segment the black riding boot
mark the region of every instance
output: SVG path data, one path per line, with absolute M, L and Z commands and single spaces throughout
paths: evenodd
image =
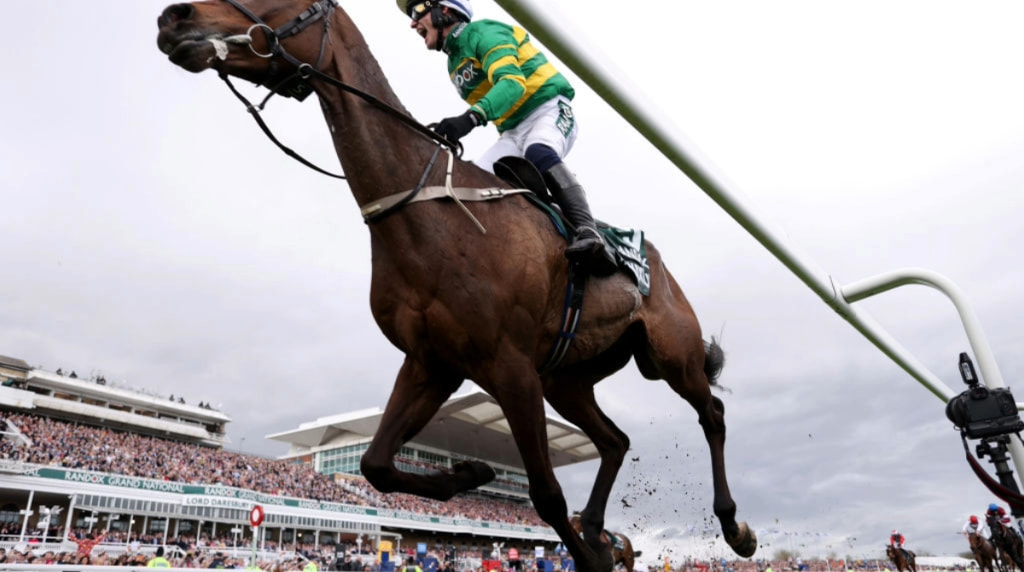
M 572 173 L 564 163 L 558 163 L 543 174 L 544 178 L 553 196 L 566 218 L 573 226 L 575 230 L 571 244 L 567 247 L 566 256 L 572 260 L 580 260 L 595 276 L 607 276 L 613 274 L 618 268 L 613 254 L 607 247 L 593 220 L 584 190 Z

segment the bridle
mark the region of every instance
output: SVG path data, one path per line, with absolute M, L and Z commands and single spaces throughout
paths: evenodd
M 319 70 L 329 41 L 330 17 L 337 5 L 336 0 L 317 0 L 308 8 L 297 16 L 276 29 L 272 28 L 258 16 L 237 0 L 224 0 L 255 23 L 243 34 L 222 38 L 225 43 L 246 44 L 256 56 L 271 60 L 271 76 L 274 75 L 275 58 L 280 58 L 295 67 L 295 71 L 272 86 L 267 86 L 270 92 L 259 105 L 254 105 L 233 85 L 227 73 L 220 71 L 220 76 L 236 96 L 241 101 L 270 140 L 289 156 L 317 172 L 339 179 L 347 179 L 344 175 L 335 174 L 320 168 L 280 142 L 273 134 L 260 115 L 266 104 L 275 93 L 302 101 L 313 91 L 309 79 L 318 79 L 356 96 L 394 117 L 417 132 L 436 142 L 441 146 L 448 148 L 458 156 L 462 154 L 462 144 L 449 141 L 414 119 L 374 96 L 328 75 Z M 323 20 L 323 31 L 318 58 L 315 66 L 297 59 L 284 48 L 281 41 L 299 34 L 320 20 Z M 256 30 L 263 30 L 267 41 L 267 50 L 264 54 L 253 47 L 252 34 Z M 436 150 L 428 168 L 432 166 L 437 155 Z

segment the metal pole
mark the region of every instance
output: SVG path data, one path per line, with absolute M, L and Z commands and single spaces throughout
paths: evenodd
M 256 569 L 257 551 L 257 538 L 260 531 L 262 527 L 253 527 L 252 544 L 252 555 L 250 563 L 251 569 Z

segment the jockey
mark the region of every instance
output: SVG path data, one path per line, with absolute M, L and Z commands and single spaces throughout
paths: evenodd
M 584 189 L 563 160 L 573 146 L 577 133 L 576 120 L 570 103 L 576 93 L 567 78 L 537 49 L 524 29 L 493 20 L 475 19 L 469 0 L 396 0 L 400 10 L 411 19 L 410 25 L 424 40 L 426 47 L 446 54 L 448 74 L 461 97 L 469 106 L 461 115 L 442 119 L 433 130 L 455 144 L 475 128 L 491 123 L 495 125 L 500 138 L 474 163 L 492 173 L 495 160 L 505 156 L 524 157 L 537 168 L 575 232 L 565 255 L 586 265 L 594 275 L 603 276 L 616 272 L 616 261 L 596 227 Z
M 970 534 L 976 534 L 982 538 L 989 539 L 991 534 L 986 524 L 975 515 L 971 515 L 968 521 L 964 525 L 962 529 L 962 533 L 965 537 L 969 537 Z
M 996 534 L 996 524 L 1001 525 L 1004 530 L 1008 530 L 1014 536 L 1019 537 L 1021 536 L 1017 529 L 1011 524 L 1012 520 L 1002 507 L 991 502 L 986 513 L 986 520 L 992 529 L 992 534 Z
M 905 537 L 901 534 L 895 528 L 890 535 L 890 546 L 894 547 L 894 548 L 899 550 L 908 561 L 910 560 L 910 556 L 906 550 L 903 547 L 905 541 Z
M 1010 517 L 1006 515 L 1005 509 L 991 502 L 985 515 L 989 518 L 993 518 L 1004 524 L 1009 524 L 1011 521 Z

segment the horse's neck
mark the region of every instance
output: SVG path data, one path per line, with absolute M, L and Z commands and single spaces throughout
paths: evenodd
M 360 97 L 318 80 L 316 88 L 337 154 L 357 204 L 364 205 L 386 196 L 413 188 L 422 175 L 436 146 L 392 114 L 377 108 Z M 331 53 L 323 72 L 377 98 L 400 113 L 406 113 L 357 27 L 343 11 L 337 10 L 328 47 Z M 444 161 L 438 161 L 434 183 L 443 171 Z

